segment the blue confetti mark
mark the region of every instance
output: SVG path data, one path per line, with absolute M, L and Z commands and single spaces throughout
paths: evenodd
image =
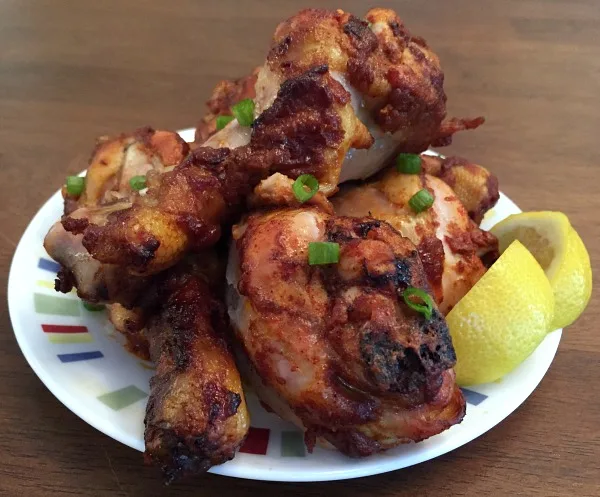
M 468 389 L 462 388 L 462 392 L 465 398 L 468 403 L 476 406 L 483 402 L 488 396 Z
M 58 354 L 58 358 L 59 358 L 61 362 L 66 363 L 74 362 L 83 361 L 100 358 L 104 357 L 101 351 L 91 351 L 87 352 L 64 354 Z
M 38 262 L 38 268 L 49 271 L 55 273 L 59 271 L 61 266 L 57 263 L 48 259 L 40 258 Z

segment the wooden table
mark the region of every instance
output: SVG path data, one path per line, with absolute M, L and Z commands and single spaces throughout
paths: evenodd
M 66 174 L 82 169 L 97 135 L 118 133 L 145 124 L 174 129 L 192 126 L 203 112 L 203 104 L 216 80 L 243 74 L 261 62 L 275 25 L 304 5 L 302 1 L 175 1 L 166 2 L 105 0 L 101 2 L 6 0 L 0 3 L 0 301 L 0 494 L 36 496 L 81 495 L 99 496 L 200 495 L 246 496 L 270 493 L 278 495 L 424 495 L 459 496 L 506 495 L 600 495 L 600 335 L 594 324 L 600 317 L 600 302 L 594 296 L 584 316 L 566 332 L 551 370 L 527 402 L 499 426 L 461 449 L 413 468 L 354 481 L 323 484 L 276 484 L 238 480 L 208 475 L 163 490 L 156 470 L 142 466 L 141 455 L 89 427 L 55 399 L 29 368 L 15 343 L 6 306 L 6 277 L 14 248 L 30 218 L 63 181 Z M 413 31 L 424 36 L 437 51 L 445 68 L 449 110 L 456 115 L 485 115 L 489 120 L 480 131 L 459 135 L 450 151 L 490 167 L 499 177 L 501 186 L 523 209 L 552 209 L 566 212 L 589 248 L 593 266 L 600 260 L 600 209 L 598 153 L 600 126 L 600 4 L 596 0 L 512 1 L 380 2 L 395 7 Z M 360 1 L 316 2 L 362 14 L 368 5 Z

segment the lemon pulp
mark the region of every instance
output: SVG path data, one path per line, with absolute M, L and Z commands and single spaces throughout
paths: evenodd
M 551 284 L 555 300 L 555 317 L 549 328 L 554 329 L 569 325 L 579 317 L 587 305 L 591 296 L 592 284 L 592 273 L 589 255 L 580 237 L 570 224 L 568 217 L 559 212 L 529 212 L 512 215 L 492 228 L 491 232 L 498 238 L 501 253 L 515 240 L 522 242 L 533 255 L 543 268 Z

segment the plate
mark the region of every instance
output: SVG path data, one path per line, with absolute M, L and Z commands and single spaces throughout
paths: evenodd
M 123 348 L 121 338 L 110 326 L 104 311 L 92 312 L 85 309 L 74 293 L 65 295 L 54 292 L 53 281 L 58 267 L 43 250 L 42 242 L 49 228 L 61 215 L 63 206 L 60 192 L 56 192 L 41 208 L 30 223 L 18 244 L 10 270 L 8 289 L 9 311 L 16 338 L 27 361 L 45 385 L 64 405 L 89 424 L 111 437 L 139 451 L 143 451 L 143 420 L 152 366 L 130 354 Z M 301 431 L 262 409 L 256 398 L 250 393 L 247 397 L 253 424 L 247 440 L 235 459 L 223 465 L 210 469 L 212 473 L 242 478 L 279 481 L 315 481 L 336 480 L 366 476 L 404 468 L 429 460 L 464 445 L 498 424 L 525 401 L 541 380 L 552 362 L 561 337 L 561 329 L 549 334 L 532 355 L 515 370 L 498 382 L 465 389 L 467 413 L 462 423 L 421 443 L 402 446 L 382 454 L 359 460 L 351 459 L 331 450 L 317 449 L 311 454 L 306 454 Z M 489 228 L 507 216 L 521 211 L 506 195 L 502 194 L 496 207 L 486 215 L 481 227 Z M 185 139 L 193 140 L 193 130 L 180 132 Z

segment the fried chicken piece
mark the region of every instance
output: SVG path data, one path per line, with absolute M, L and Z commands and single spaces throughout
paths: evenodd
M 187 474 L 202 472 L 213 466 L 231 460 L 247 434 L 249 419 L 239 375 L 229 346 L 230 330 L 222 299 L 224 280 L 224 263 L 215 252 L 204 252 L 193 257 L 153 279 L 145 288 L 138 307 L 128 309 L 117 303 L 107 306 L 110 320 L 118 331 L 126 338 L 129 351 L 146 360 L 152 359 L 156 365 L 156 372 L 150 383 L 150 393 L 145 422 L 146 461 L 161 467 L 167 483 Z
M 415 287 L 430 291 L 417 250 L 412 243 L 386 223 L 369 218 L 336 217 L 313 205 L 302 208 L 289 208 L 251 214 L 244 222 L 234 228 L 234 240 L 228 268 L 229 314 L 243 348 L 250 378 L 262 401 L 282 417 L 304 428 L 307 446 L 312 449 L 316 441 L 327 442 L 349 456 L 366 456 L 409 441 L 419 441 L 445 430 L 462 419 L 465 408 L 464 399 L 454 381 L 455 354 L 444 318 L 435 305 L 430 320 L 408 307 L 401 295 L 406 288 Z M 309 266 L 308 261 L 308 243 L 316 241 L 337 242 L 340 247 L 340 263 L 324 266 Z M 260 186 L 266 191 L 269 187 L 268 180 Z M 280 188 L 283 184 L 277 181 L 271 185 Z
M 491 233 L 481 230 L 469 217 L 465 208 L 451 187 L 440 178 L 428 174 L 414 175 L 401 174 L 391 168 L 380 179 L 361 185 L 350 186 L 332 199 L 336 213 L 340 215 L 360 217 L 368 215 L 387 222 L 415 244 L 420 254 L 427 277 L 442 313 L 447 314 L 481 277 L 487 269 L 481 257 L 490 258 L 492 262 L 497 256 L 497 240 Z M 416 214 L 409 205 L 410 198 L 421 189 L 427 189 L 434 197 L 433 206 L 423 212 Z
M 279 150 L 286 157 L 288 162 L 272 169 L 294 177 L 307 173 L 315 175 L 319 181 L 321 190 L 328 195 L 336 191 L 342 164 L 349 150 L 371 147 L 373 140 L 366 127 L 356 116 L 350 94 L 328 69 L 327 64 L 310 66 L 304 71 L 289 77 L 276 86 L 276 95 L 268 95 L 269 105 L 258 113 L 252 127 L 242 127 L 236 119 L 201 145 L 205 147 L 219 148 L 223 147 L 236 148 L 248 144 L 253 148 Z M 260 97 L 256 96 L 256 108 L 262 108 Z
M 438 132 L 445 115 L 445 95 L 443 89 L 443 76 L 438 59 L 423 39 L 411 35 L 401 20 L 392 10 L 376 8 L 369 11 L 363 20 L 341 10 L 333 11 L 306 9 L 277 26 L 267 62 L 258 77 L 257 88 L 271 88 L 271 79 L 281 81 L 312 66 L 326 64 L 337 79 L 354 92 L 357 101 L 356 112 L 364 105 L 367 114 L 360 118 L 365 122 L 373 120 L 382 132 L 398 133 L 396 145 L 408 151 L 425 150 L 438 136 Z M 257 91 L 257 100 L 261 100 L 261 93 Z M 262 97 L 268 104 L 269 97 Z
M 129 182 L 132 177 L 147 174 L 151 171 L 158 175 L 168 171 L 188 153 L 190 147 L 175 133 L 164 131 L 155 131 L 150 128 L 142 128 L 129 135 L 122 135 L 112 139 L 104 137 L 99 140 L 90 160 L 83 192 L 77 196 L 71 195 L 63 188 L 65 216 L 50 229 L 44 240 L 44 247 L 51 257 L 61 264 L 55 287 L 57 291 L 68 292 L 75 286 L 80 298 L 94 302 L 121 302 L 129 307 L 137 297 L 138 291 L 147 284 L 147 278 L 139 278 L 127 274 L 118 266 L 102 263 L 93 257 L 84 246 L 82 232 L 88 224 L 105 225 L 110 214 L 132 207 L 132 198 L 140 195 L 131 189 Z
M 467 210 L 469 216 L 476 224 L 480 224 L 486 212 L 496 204 L 499 198 L 498 178 L 482 166 L 472 163 L 466 159 L 454 156 L 450 157 L 433 156 L 426 154 L 421 154 L 423 172 L 438 177 L 452 188 L 458 198 Z
M 443 74 L 437 57 L 422 38 L 411 35 L 398 16 L 392 10 L 377 8 L 369 11 L 363 20 L 339 10 L 306 9 L 280 24 L 276 30 L 266 62 L 258 73 L 255 90 L 256 116 L 269 107 L 283 82 L 315 67 L 327 65 L 333 77 L 351 94 L 353 112 L 367 128 L 372 136 L 373 144 L 358 150 L 356 146 L 347 153 L 340 173 L 341 162 L 336 169 L 337 182 L 330 181 L 334 174 L 328 176 L 324 191 L 329 194 L 334 193 L 336 184 L 351 179 L 366 178 L 382 167 L 397 152 L 420 152 L 432 145 L 440 146 L 449 144 L 454 133 L 466 129 L 474 129 L 483 123 L 483 118 L 467 119 L 446 118 L 446 98 L 443 88 Z M 250 140 L 250 130 L 241 128 L 234 120 L 222 131 L 203 144 L 209 146 L 241 146 Z M 220 101 L 224 88 L 241 88 L 228 82 L 223 82 L 217 86 L 209 103 Z M 230 106 L 238 95 L 237 91 L 228 91 L 234 97 L 226 102 Z M 248 86 L 243 85 L 245 98 L 251 96 Z M 213 119 L 214 111 L 211 107 L 207 120 Z M 230 114 L 228 110 L 221 108 L 221 113 Z M 202 131 L 201 138 L 208 136 Z
M 228 341 L 228 323 L 224 306 L 211 289 L 212 283 L 206 277 L 202 268 L 202 260 L 196 260 L 192 265 L 185 263 L 162 274 L 155 288 L 158 303 L 155 313 L 150 316 L 145 334 L 150 347 L 150 355 L 156 366 L 156 372 L 150 382 L 150 395 L 145 416 L 145 460 L 161 467 L 167 483 L 187 474 L 201 472 L 232 459 L 245 438 L 249 427 L 249 419 L 239 373 L 235 365 Z

